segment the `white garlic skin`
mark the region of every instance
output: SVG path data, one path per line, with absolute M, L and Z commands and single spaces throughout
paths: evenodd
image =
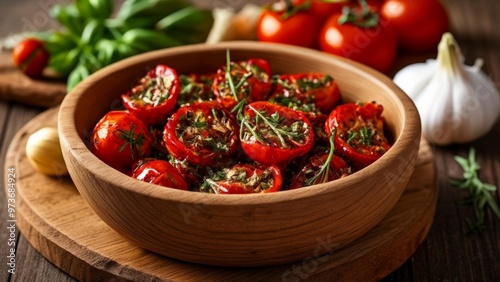
M 466 143 L 475 140 L 489 132 L 496 122 L 500 114 L 500 96 L 499 92 L 493 83 L 480 69 L 481 61 L 477 61 L 475 66 L 467 66 L 462 64 L 462 58 L 458 46 L 454 46 L 455 50 L 444 59 L 430 60 L 425 63 L 414 64 L 406 67 L 396 74 L 394 81 L 401 89 L 407 93 L 414 102 L 419 112 L 422 124 L 422 134 L 430 142 L 437 145 L 448 145 L 452 143 Z M 452 38 L 447 44 L 456 44 Z M 444 35 L 441 45 L 445 39 Z
M 59 140 L 58 132 L 56 128 L 48 127 L 39 129 L 28 138 L 26 146 L 26 157 L 35 169 L 44 174 L 58 176 L 67 175 L 68 171 L 63 158 Z

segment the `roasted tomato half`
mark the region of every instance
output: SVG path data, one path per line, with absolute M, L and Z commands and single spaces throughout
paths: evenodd
M 273 80 L 275 87 L 269 100 L 273 102 L 296 110 L 300 110 L 306 112 L 315 112 L 319 111 L 325 114 L 329 114 L 334 107 L 339 101 L 341 96 L 339 87 L 330 75 L 313 73 L 303 73 L 291 75 L 281 75 L 274 78 Z
M 132 177 L 145 182 L 151 183 L 162 186 L 172 188 L 183 190 L 188 190 L 188 185 L 181 174 L 169 163 L 163 160 L 145 160 L 143 161 L 139 161 L 136 166 L 132 173 Z
M 334 154 L 322 153 L 315 155 L 308 159 L 307 163 L 292 179 L 289 189 L 295 189 L 299 188 L 327 182 L 349 175 L 351 173 L 350 168 L 346 162 L 340 157 Z
M 227 108 L 231 110 L 236 106 L 239 101 L 244 101 L 247 103 L 254 101 L 261 101 L 266 99 L 271 89 L 271 76 L 269 63 L 262 59 L 255 58 L 245 61 L 237 62 L 233 62 L 218 69 L 214 79 L 212 88 L 219 102 Z M 233 85 L 236 93 L 231 92 Z
M 110 111 L 97 123 L 92 133 L 90 141 L 90 149 L 97 157 L 112 167 L 122 172 L 127 173 L 131 170 L 132 166 L 137 160 L 150 154 L 152 146 L 152 141 L 147 127 L 140 119 L 126 111 Z
M 357 170 L 364 168 L 378 159 L 391 147 L 384 133 L 384 119 L 381 115 L 383 111 L 383 107 L 375 103 L 347 103 L 339 106 L 334 109 L 329 116 L 325 124 L 325 130 L 328 135 L 332 134 L 335 128 L 336 133 L 335 140 L 335 152 L 344 157 Z
M 213 100 L 216 98 L 212 91 L 212 87 L 214 76 L 214 74 L 195 74 L 185 75 L 181 74 L 179 76 L 181 87 L 180 93 L 177 102 L 177 106 L 182 106 L 188 104 L 192 104 L 198 102 Z
M 201 190 L 205 192 L 221 194 L 237 194 L 260 193 L 267 193 L 280 191 L 283 183 L 282 176 L 279 168 L 273 165 L 269 166 L 265 166 L 258 164 L 237 164 L 233 166 L 214 173 L 213 177 L 206 178 L 202 186 Z
M 241 142 L 242 148 L 249 158 L 262 164 L 275 165 L 285 165 L 291 160 L 305 154 L 312 148 L 314 141 L 314 131 L 310 122 L 303 112 L 297 111 L 265 101 L 248 104 L 243 111 L 243 116 L 240 121 L 241 133 Z
M 145 77 L 141 78 L 138 84 L 129 91 L 121 96 L 124 106 L 132 113 L 148 124 L 160 123 L 166 121 L 170 112 L 174 109 L 180 90 L 180 80 L 175 70 L 165 65 L 158 65 L 156 68 L 148 72 Z
M 174 158 L 181 160 L 185 160 L 191 163 L 201 165 L 208 165 L 218 157 L 228 156 L 232 155 L 237 151 L 239 143 L 238 134 L 239 130 L 236 121 L 229 111 L 216 101 L 207 101 L 198 103 L 180 108 L 174 113 L 165 126 L 164 135 L 164 140 L 167 149 Z

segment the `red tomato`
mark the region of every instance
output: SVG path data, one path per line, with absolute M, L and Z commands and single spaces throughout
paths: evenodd
M 325 131 L 330 136 L 335 128 L 336 134 L 334 141 L 335 147 L 335 152 L 344 157 L 357 170 L 364 168 L 378 159 L 391 147 L 388 142 L 383 130 L 384 124 L 384 119 L 381 115 L 383 110 L 383 106 L 373 103 L 356 104 L 354 103 L 347 103 L 336 107 L 331 113 L 325 123 Z
M 175 169 L 180 173 L 188 184 L 192 191 L 199 191 L 200 186 L 202 183 L 203 179 L 207 173 L 207 167 L 199 165 L 195 165 L 188 162 L 185 159 L 183 160 L 173 158 L 169 161 Z M 209 168 L 212 169 L 212 167 Z
M 168 114 L 174 109 L 180 90 L 180 81 L 175 70 L 165 65 L 158 65 L 156 68 L 148 72 L 147 75 L 140 80 L 138 85 L 133 88 L 132 90 L 121 96 L 124 106 L 132 113 L 148 124 L 152 124 L 164 122 L 168 118 Z
M 259 41 L 281 43 L 294 45 L 313 48 L 316 48 L 317 44 L 317 37 L 321 28 L 322 20 L 321 18 L 306 10 L 297 10 L 296 5 L 284 4 L 286 1 L 281 1 L 268 6 L 262 13 L 257 24 L 257 37 Z
M 18 67 L 27 75 L 33 77 L 39 76 L 47 65 L 50 57 L 48 52 L 46 51 L 42 42 L 36 39 L 31 38 L 27 38 L 20 42 L 14 49 L 12 54 L 13 58 L 14 64 Z
M 212 88 L 217 98 L 217 101 L 231 111 L 238 103 L 238 101 L 246 100 L 246 102 L 265 100 L 271 88 L 270 75 L 270 67 L 267 61 L 260 59 L 251 59 L 247 61 L 235 62 L 230 62 L 230 70 L 231 78 L 236 90 L 236 98 L 231 89 L 227 74 L 227 66 L 224 66 L 218 69 L 214 79 Z M 243 83 L 239 85 L 241 81 Z
M 241 142 L 242 148 L 249 158 L 263 164 L 283 166 L 295 158 L 304 155 L 312 148 L 314 141 L 314 131 L 310 122 L 303 112 L 297 111 L 265 101 L 261 102 L 255 102 L 245 106 L 241 123 Z
M 292 179 L 289 189 L 295 189 L 312 185 L 323 183 L 337 179 L 346 176 L 350 174 L 350 168 L 344 160 L 340 157 L 336 155 L 332 155 L 332 158 L 329 164 L 329 168 L 321 176 L 321 171 L 323 167 L 327 162 L 329 154 L 327 153 L 321 153 L 315 155 L 308 159 L 307 163 Z
M 259 73 L 264 72 L 270 78 L 272 74 L 271 69 L 269 62 L 263 59 L 257 58 L 252 58 L 247 61 L 246 62 L 247 69 L 251 70 L 255 73 Z M 259 69 L 254 69 L 255 67 Z
M 340 99 L 341 94 L 337 84 L 331 76 L 317 73 L 300 73 L 302 74 L 286 75 L 280 75 L 275 81 L 275 88 L 269 100 L 276 103 L 296 110 L 300 110 L 304 112 L 315 112 L 319 111 L 328 115 Z
M 379 11 L 380 7 L 382 4 L 382 0 L 366 0 L 366 2 L 371 9 L 377 11 Z M 351 6 L 358 6 L 359 4 L 359 0 L 350 0 L 351 4 Z
M 97 123 L 92 133 L 90 141 L 90 149 L 97 157 L 112 167 L 127 174 L 137 160 L 150 154 L 152 146 L 152 142 L 147 128 L 145 124 L 135 116 L 130 114 L 126 111 L 110 111 Z
M 322 50 L 329 53 L 345 57 L 352 60 L 365 64 L 382 72 L 388 72 L 396 58 L 397 50 L 397 39 L 396 34 L 391 27 L 385 25 L 380 20 L 377 25 L 372 27 L 362 27 L 350 22 L 347 22 L 343 24 L 339 23 L 339 19 L 343 15 L 337 14 L 329 18 L 326 22 L 319 36 L 319 45 Z
M 324 0 L 293 0 L 294 5 L 303 5 L 304 3 L 311 2 L 310 6 L 309 11 L 313 14 L 318 16 L 323 21 L 327 19 L 330 16 L 336 13 L 341 12 L 344 6 L 349 4 L 351 0 L 338 0 L 334 1 Z
M 206 192 L 214 192 L 218 194 L 237 194 L 260 193 L 267 193 L 281 191 L 283 181 L 280 169 L 273 165 L 269 166 L 265 166 L 253 164 L 236 164 L 230 168 L 222 170 L 214 175 L 214 177 L 206 179 L 201 190 L 206 190 Z
M 381 15 L 386 19 L 388 24 L 396 31 L 400 47 L 406 50 L 419 52 L 426 51 L 435 50 L 441 38 L 442 34 L 449 30 L 449 22 L 447 13 L 442 3 L 437 0 L 422 0 L 418 1 L 406 0 L 386 0 L 381 8 Z
M 135 168 L 132 173 L 132 177 L 145 182 L 151 183 L 162 186 L 172 188 L 183 190 L 188 190 L 188 186 L 182 175 L 169 163 L 163 160 L 146 160 L 144 161 L 140 161 Z
M 231 113 L 220 104 L 215 101 L 199 102 L 192 105 L 182 107 L 175 112 L 168 121 L 165 126 L 164 135 L 164 141 L 167 149 L 174 158 L 181 160 L 185 160 L 193 164 L 202 165 L 207 165 L 214 161 L 217 157 L 221 157 L 233 155 L 237 151 L 239 142 L 238 137 L 238 126 Z

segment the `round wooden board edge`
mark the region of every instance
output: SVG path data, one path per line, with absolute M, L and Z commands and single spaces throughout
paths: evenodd
M 313 279 L 317 281 L 325 281 L 333 279 L 353 280 L 368 279 L 378 280 L 386 276 L 399 267 L 413 254 L 426 237 L 433 220 L 437 199 L 437 194 L 434 161 L 431 152 L 428 160 L 424 164 L 427 171 L 432 173 L 432 183 L 430 188 L 434 191 L 426 201 L 427 205 L 422 207 L 424 211 L 420 218 L 415 217 L 411 223 L 411 227 L 403 230 L 382 245 L 377 246 L 377 251 L 373 252 L 368 256 L 358 257 L 333 269 L 326 264 L 313 265 L 314 270 L 304 274 L 300 272 L 293 277 L 301 279 Z M 44 221 L 35 214 L 30 214 L 30 208 L 19 198 L 21 210 L 17 211 L 20 215 L 19 228 L 31 245 L 45 257 L 59 268 L 80 280 L 91 280 L 107 278 L 119 278 L 123 280 L 135 280 L 139 277 L 143 280 L 155 280 L 164 278 L 153 274 L 149 275 L 133 268 L 125 266 L 120 268 L 101 265 L 95 262 L 110 260 L 91 250 L 82 250 L 91 253 L 97 257 L 91 262 L 83 260 L 65 248 L 71 244 L 70 239 L 61 234 L 41 234 L 35 225 L 40 224 L 45 225 Z M 27 124 L 16 134 L 7 151 L 5 167 L 10 167 L 17 162 L 19 152 L 25 148 L 18 148 L 22 140 L 27 137 L 28 131 L 33 131 L 41 127 L 38 121 L 57 114 L 58 107 L 54 107 L 42 113 Z M 417 234 L 415 241 L 406 247 L 405 252 L 389 252 L 391 245 L 405 243 L 408 234 Z M 287 271 L 304 268 L 311 260 L 305 260 L 293 264 L 275 267 Z M 371 265 L 370 271 L 365 270 L 361 272 L 355 270 L 358 265 Z M 60 260 L 67 254 L 77 260 L 69 262 Z M 22 216 L 28 215 L 35 219 L 36 223 L 30 221 Z M 426 148 L 430 152 L 429 146 L 424 140 L 421 148 Z M 49 247 L 50 252 L 44 252 L 44 247 Z M 356 241 L 344 248 L 355 245 Z M 58 233 L 57 229 L 48 233 Z M 23 207 L 27 209 L 23 215 Z M 336 277 L 342 273 L 345 275 Z M 80 262 L 84 265 L 83 270 Z M 387 253 L 392 254 L 387 257 Z

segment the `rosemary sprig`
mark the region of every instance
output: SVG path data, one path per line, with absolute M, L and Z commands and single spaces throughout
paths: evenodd
M 330 164 L 333 158 L 335 146 L 334 148 L 334 141 L 336 134 L 336 128 L 332 129 L 332 133 L 329 138 L 330 148 L 327 160 L 325 162 L 321 167 L 321 169 L 312 177 L 306 180 L 305 184 L 308 186 L 315 184 L 316 180 L 321 177 L 321 183 L 329 182 L 328 181 L 329 170 L 330 168 Z
M 459 156 L 455 156 L 455 161 L 461 166 L 464 171 L 463 176 L 464 179 L 450 179 L 449 183 L 461 189 L 467 189 L 470 195 L 462 201 L 463 203 L 472 204 L 474 208 L 475 219 L 474 223 L 467 219 L 469 227 L 469 232 L 477 231 L 482 232 L 485 227 L 485 208 L 487 203 L 499 220 L 500 218 L 500 209 L 497 204 L 491 193 L 498 189 L 495 185 L 483 183 L 479 178 L 478 173 L 480 166 L 475 159 L 475 148 L 470 148 L 468 159 Z
M 240 100 L 237 94 L 238 89 L 243 86 L 244 82 L 253 75 L 251 72 L 244 75 L 239 82 L 235 85 L 231 72 L 231 66 L 230 51 L 226 49 L 226 72 L 225 76 L 228 81 L 229 87 L 233 96 L 238 103 L 231 111 L 232 113 L 236 112 L 236 115 L 241 124 L 240 129 L 240 140 L 243 135 L 244 128 L 247 128 L 252 136 L 258 141 L 263 144 L 267 142 L 257 133 L 256 128 L 252 127 L 247 118 L 244 117 L 243 113 L 243 109 L 246 104 L 246 99 L 242 99 Z M 252 107 L 249 108 L 255 113 L 256 123 L 256 127 L 258 124 L 258 119 L 262 120 L 265 125 L 274 133 L 283 147 L 289 147 L 282 135 L 291 136 L 295 136 L 297 133 L 285 131 L 277 127 L 277 124 L 279 120 L 279 114 L 275 113 L 269 118 L 263 115 L 263 114 Z

